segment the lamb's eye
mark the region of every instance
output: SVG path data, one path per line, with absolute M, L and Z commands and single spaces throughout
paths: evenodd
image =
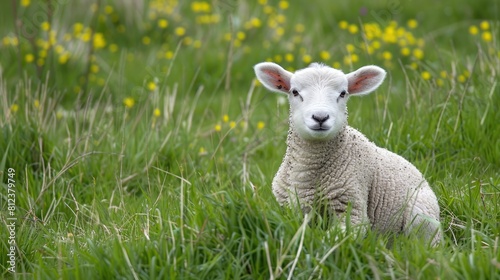
M 297 97 L 299 94 L 299 92 L 298 91 L 294 89 L 293 91 L 292 89 L 292 92 L 293 96 Z
M 346 91 L 345 90 L 341 92 L 340 95 L 341 98 L 344 98 L 346 94 Z

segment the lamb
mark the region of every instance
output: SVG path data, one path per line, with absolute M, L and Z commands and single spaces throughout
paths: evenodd
M 436 196 L 423 176 L 414 166 L 402 157 L 382 148 L 378 147 L 357 130 L 347 125 L 347 109 L 346 104 L 350 96 L 359 96 L 368 94 L 378 88 L 385 78 L 386 72 L 378 66 L 364 66 L 353 72 L 346 74 L 339 70 L 315 62 L 307 68 L 291 73 L 275 63 L 263 62 L 254 66 L 257 79 L 270 91 L 287 94 L 290 103 L 289 132 L 287 138 L 287 148 L 283 161 L 272 182 L 272 191 L 280 205 L 299 206 L 306 214 L 318 203 L 326 206 L 329 212 L 340 218 L 342 227 L 346 227 L 345 214 L 350 210 L 350 226 L 370 227 L 376 231 L 384 233 L 388 232 L 408 234 L 413 232 L 435 245 L 439 243 L 441 236 L 439 217 L 439 207 Z

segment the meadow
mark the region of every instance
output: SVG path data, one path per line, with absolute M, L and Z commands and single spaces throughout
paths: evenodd
M 232 1 L 228 0 L 198 1 L 155 0 L 133 1 L 12 0 L 0 2 L 0 268 L 0 278 L 32 279 L 500 279 L 500 40 L 500 4 L 495 1 L 381 1 L 317 1 L 312 4 L 289 0 Z M 252 66 L 261 61 L 273 61 L 292 71 L 316 61 L 349 72 L 369 63 L 381 66 L 389 73 L 382 87 L 367 97 L 349 99 L 349 123 L 377 144 L 405 157 L 422 171 L 439 199 L 444 240 L 434 248 L 414 237 L 384 235 L 369 231 L 365 236 L 341 231 L 324 220 L 325 226 L 315 226 L 294 210 L 280 207 L 271 193 L 271 181 L 283 157 L 288 126 L 288 105 L 286 97 L 267 92 L 255 79 Z

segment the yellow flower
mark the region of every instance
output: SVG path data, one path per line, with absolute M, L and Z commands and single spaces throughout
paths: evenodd
M 483 41 L 487 42 L 491 42 L 492 40 L 492 36 L 491 32 L 487 31 L 486 31 L 482 33 L 481 37 L 483 40 Z
M 252 26 L 256 28 L 257 28 L 261 27 L 262 23 L 260 19 L 256 17 L 252 18 L 250 21 Z
M 12 113 L 16 113 L 18 111 L 19 107 L 17 104 L 13 104 L 10 106 L 10 110 Z
M 425 80 L 429 80 L 431 78 L 431 74 L 429 72 L 425 71 L 424 70 L 421 74 L 421 77 Z
M 207 153 L 206 149 L 204 147 L 200 147 L 198 155 L 199 153 L 200 156 L 204 155 L 208 154 Z
M 294 55 L 290 53 L 286 53 L 288 54 L 285 54 L 285 60 L 288 62 L 293 62 L 294 60 Z
M 156 108 L 157 109 L 154 109 L 153 113 L 154 117 L 160 117 L 161 116 L 161 112 L 160 109 Z
M 246 38 L 246 36 L 244 32 L 240 31 L 239 32 L 238 31 L 236 35 L 237 39 L 238 39 L 242 41 Z
M 100 49 L 105 47 L 106 46 L 106 42 L 102 33 L 95 33 L 93 36 L 93 45 L 95 49 Z
M 418 59 L 421 60 L 424 56 L 424 54 L 423 50 L 416 48 L 418 49 L 414 49 L 413 52 L 413 56 Z
M 392 53 L 388 51 L 384 51 L 382 54 L 383 59 L 386 60 L 391 60 L 392 58 Z
M 31 1 L 29 0 L 21 0 L 21 6 L 25 7 L 29 6 Z
M 350 25 L 349 25 L 348 29 L 349 33 L 354 34 L 358 33 L 358 29 L 359 30 L 357 25 L 352 24 Z
M 417 27 L 418 27 L 418 22 L 414 19 L 410 19 L 407 23 L 407 24 L 409 28 L 414 29 Z
M 109 46 L 109 50 L 113 53 L 117 51 L 118 51 L 118 45 L 114 44 L 110 44 Z
M 148 36 L 144 36 L 142 39 L 142 43 L 145 45 L 149 45 L 151 42 L 151 38 Z
M 305 26 L 302 24 L 300 23 L 295 25 L 295 30 L 297 33 L 301 33 L 305 31 Z
M 355 46 L 352 44 L 347 44 L 346 46 L 346 50 L 350 53 L 354 52 L 355 50 Z
M 468 79 L 463 75 L 459 75 L 458 77 L 458 81 L 461 83 L 463 83 Z
M 149 83 L 148 81 L 147 88 L 149 91 L 154 91 L 157 87 L 156 83 L 152 81 L 150 81 Z
M 339 27 L 342 29 L 347 29 L 349 26 L 348 22 L 344 20 L 339 22 Z
M 232 130 L 235 126 L 236 128 L 236 122 L 235 121 L 231 121 L 229 124 L 229 126 Z
M 129 97 L 128 97 L 124 99 L 123 102 L 125 106 L 125 107 L 130 108 L 132 108 L 134 106 L 135 102 L 135 100 L 133 98 Z
M 302 59 L 304 63 L 308 64 L 311 63 L 312 59 L 312 57 L 310 55 L 306 54 L 304 55 L 303 55 Z
M 40 104 L 40 101 L 37 99 L 35 99 L 34 102 L 34 106 L 35 108 L 39 108 Z
M 106 5 L 104 9 L 105 13 L 109 15 L 109 14 L 113 13 L 113 7 L 110 5 Z
M 438 78 L 436 81 L 436 84 L 440 87 L 442 87 L 444 85 L 444 81 L 442 79 Z
M 158 21 L 158 26 L 163 29 L 168 27 L 168 21 L 165 19 L 161 19 L 159 20 Z
M 401 54 L 404 56 L 409 56 L 411 52 L 409 48 L 405 47 L 401 49 Z
M 77 37 L 81 34 L 84 29 L 84 25 L 81 23 L 78 22 L 73 25 L 73 34 L 76 38 Z
M 175 34 L 180 37 L 185 35 L 186 31 L 184 27 L 177 27 L 175 30 Z
M 68 52 L 64 52 L 63 54 L 59 56 L 58 61 L 61 64 L 66 64 L 70 57 L 70 56 Z
M 281 55 L 275 55 L 274 58 L 274 62 L 278 63 L 282 62 L 283 58 Z
M 220 124 L 216 124 L 218 125 L 214 125 L 216 126 L 214 127 L 215 131 L 220 132 L 222 128 Z
M 90 71 L 93 73 L 98 73 L 100 69 L 98 65 L 94 64 L 92 64 L 90 68 Z
M 170 60 L 171 59 L 173 58 L 174 54 L 172 51 L 167 51 L 165 54 L 165 58 Z
M 276 35 L 279 37 L 283 36 L 285 32 L 285 29 L 283 27 L 280 27 L 276 28 Z
M 330 59 L 331 57 L 329 52 L 325 50 L 323 51 L 321 51 L 320 54 L 320 58 L 324 61 L 326 61 Z
M 226 123 L 229 121 L 229 117 L 226 113 L 224 116 L 223 114 L 223 122 Z
M 447 72 L 443 70 L 443 71 L 440 72 L 440 77 L 444 79 L 446 79 L 448 75 L 447 76 Z
M 46 21 L 45 21 L 41 23 L 41 29 L 45 31 L 51 30 L 50 29 L 50 23 Z
M 263 121 L 259 121 L 257 124 L 257 128 L 258 130 L 262 130 L 265 126 L 265 123 Z
M 289 3 L 290 2 L 286 1 L 283 0 L 279 2 L 279 8 L 283 10 L 288 9 L 289 5 Z
M 25 56 L 25 60 L 28 64 L 29 63 L 33 62 L 35 57 L 34 56 L 34 55 L 30 53 L 31 54 L 26 54 Z
M 473 25 L 469 27 L 469 33 L 472 35 L 477 35 L 479 31 L 478 27 L 474 25 Z
M 483 30 L 488 30 L 490 27 L 490 25 L 488 21 L 482 21 L 479 26 L 481 26 L 479 27 Z

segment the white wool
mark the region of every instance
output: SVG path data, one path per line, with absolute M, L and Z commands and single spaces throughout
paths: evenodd
M 287 150 L 282 163 L 273 181 L 272 188 L 278 202 L 283 205 L 289 205 L 298 202 L 301 208 L 306 212 L 319 203 L 327 205 L 329 209 L 341 217 L 351 204 L 350 220 L 353 225 L 369 225 L 375 230 L 383 232 L 400 232 L 409 233 L 415 229 L 425 238 L 437 244 L 441 237 L 439 222 L 439 208 L 436 197 L 423 176 L 413 165 L 403 158 L 370 142 L 362 133 L 347 125 L 347 101 L 350 95 L 362 95 L 370 93 L 381 84 L 385 76 L 385 71 L 377 66 L 366 66 L 346 75 L 341 71 L 319 64 L 314 64 L 293 74 L 273 63 L 260 63 L 254 67 L 257 77 L 265 87 L 273 91 L 288 94 L 290 103 L 290 128 L 287 140 Z

